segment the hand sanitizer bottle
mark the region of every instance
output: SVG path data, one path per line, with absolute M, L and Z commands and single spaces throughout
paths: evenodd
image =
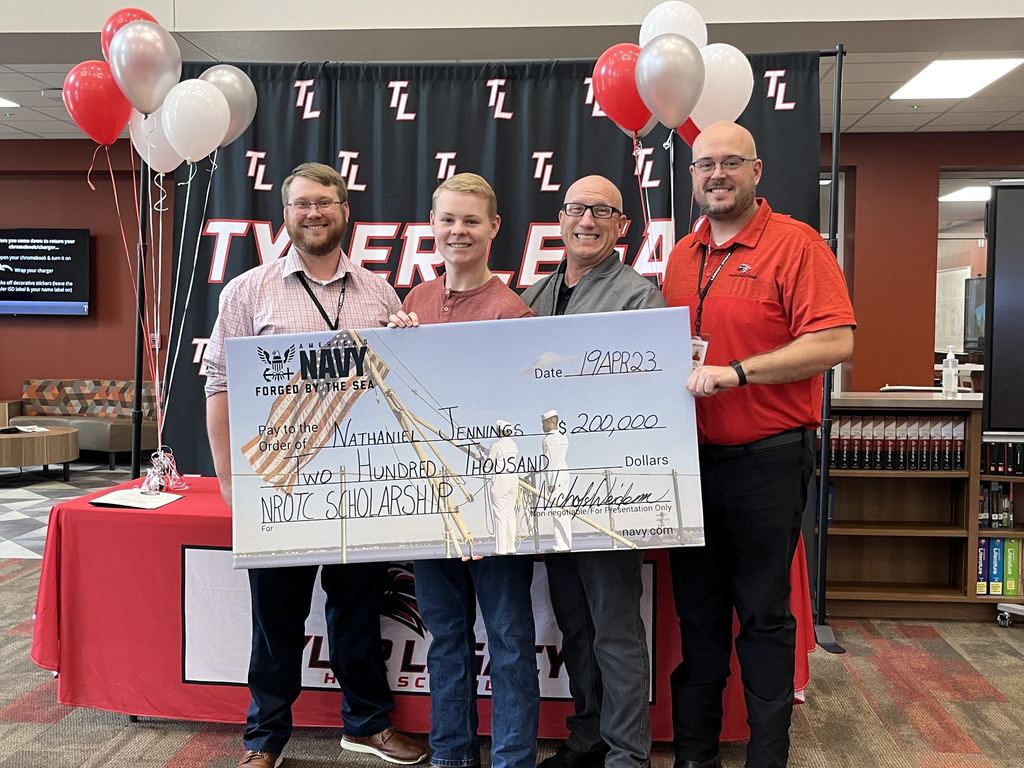
M 943 362 L 942 371 L 942 392 L 945 397 L 954 398 L 957 396 L 958 388 L 958 362 L 954 352 L 954 348 L 950 346 L 947 354 Z

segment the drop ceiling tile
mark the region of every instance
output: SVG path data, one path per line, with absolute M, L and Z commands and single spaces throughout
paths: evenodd
M 857 63 L 844 67 L 843 74 L 844 85 L 859 83 L 890 83 L 895 82 L 904 83 L 919 73 L 927 64 L 920 62 L 906 62 L 902 63 Z
M 1024 91 L 1020 96 L 1012 97 L 986 97 L 976 96 L 965 100 L 953 107 L 952 112 L 979 112 L 1016 111 L 1024 111 Z
M 63 103 L 61 98 L 53 99 L 42 95 L 40 87 L 30 91 L 6 91 L 0 88 L 0 97 L 9 98 L 24 107 L 48 107 L 59 106 Z
M 33 74 L 32 77 L 49 88 L 62 88 L 66 78 L 66 74 L 50 73 L 41 73 L 37 74 Z
M 0 123 L 19 123 L 29 121 L 42 121 L 50 119 L 58 119 L 59 116 L 48 115 L 30 108 L 24 107 L 5 109 L 0 107 Z M 70 117 L 64 109 L 63 121 L 66 122 L 70 121 Z
M 845 62 L 852 63 L 907 62 L 920 62 L 929 63 L 940 56 L 940 52 L 891 52 L 869 53 L 848 52 L 845 58 Z
M 1016 116 L 1019 112 L 1010 111 L 1006 112 L 965 112 L 949 113 L 935 117 L 929 124 L 968 126 L 989 126 L 999 123 Z
M 934 99 L 924 99 L 915 101 L 884 99 L 872 110 L 872 114 L 909 114 L 932 115 L 942 114 L 951 108 L 959 104 L 962 100 Z
M 26 131 L 22 130 L 18 126 L 7 124 L 0 124 L 0 136 L 21 137 L 26 137 Z
M 992 127 L 990 130 L 995 131 L 1020 131 L 1024 132 L 1024 121 L 1015 120 L 1011 120 Z
M 68 124 L 55 120 L 39 120 L 37 121 L 24 121 L 14 124 L 18 129 L 38 134 L 60 132 L 68 132 Z
M 26 75 L 14 73 L 0 73 L 0 94 L 7 92 L 32 91 L 37 91 L 47 86 L 35 79 Z
M 910 132 L 910 129 L 905 127 L 891 126 L 862 126 L 859 124 L 843 132 L 858 133 L 878 133 L 901 132 Z
M 968 132 L 973 133 L 986 131 L 984 126 L 973 125 L 937 124 L 928 124 L 918 129 L 918 132 Z
M 882 83 L 844 83 L 843 88 L 843 99 L 859 100 L 872 99 L 878 101 L 886 99 L 902 85 L 902 82 Z
M 925 115 L 905 114 L 880 114 L 870 113 L 856 121 L 854 128 L 871 127 L 901 128 L 908 130 L 918 127 L 928 121 L 929 116 Z
M 20 64 L 18 65 L 9 65 L 12 70 L 34 76 L 37 74 L 58 74 L 64 77 L 75 64 Z
M 62 103 L 58 102 L 56 106 L 41 106 L 32 108 L 33 112 L 39 113 L 67 122 L 71 122 L 71 117 Z
M 872 111 L 879 102 L 877 99 L 844 99 L 841 104 L 841 115 L 862 115 Z M 831 99 L 826 100 L 822 98 L 822 114 L 831 116 L 832 112 L 832 104 Z

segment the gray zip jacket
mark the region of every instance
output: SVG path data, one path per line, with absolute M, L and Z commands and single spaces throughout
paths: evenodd
M 650 281 L 619 261 L 618 254 L 613 251 L 607 258 L 587 273 L 575 287 L 570 297 L 565 314 L 577 314 L 665 307 L 666 303 L 659 289 Z M 558 292 L 564 281 L 566 263 L 564 259 L 554 273 L 528 288 L 520 298 L 540 316 L 552 316 L 557 306 Z

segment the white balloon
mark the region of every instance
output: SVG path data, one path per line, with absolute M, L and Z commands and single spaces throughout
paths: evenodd
M 655 117 L 670 130 L 674 130 L 685 121 L 698 101 L 704 86 L 704 64 L 700 52 L 690 40 L 678 34 L 663 34 L 655 38 L 642 48 L 637 60 L 635 75 L 637 88 L 643 102 Z
M 704 47 L 701 51 L 705 69 L 705 84 L 700 96 L 689 117 L 701 130 L 718 121 L 734 121 L 742 114 L 750 99 L 753 87 L 753 72 L 748 59 L 740 50 L 728 44 L 716 43 Z
M 176 169 L 183 161 L 182 157 L 176 153 L 169 143 L 163 128 L 159 109 L 147 116 L 133 108 L 130 119 L 129 126 L 131 141 L 139 155 L 156 173 L 169 173 Z
M 678 34 L 690 40 L 699 49 L 707 45 L 707 32 L 706 25 L 699 12 L 687 3 L 676 0 L 669 0 L 654 7 L 644 18 L 639 37 L 639 43 L 642 48 L 654 38 L 662 34 Z
M 163 128 L 171 147 L 185 160 L 192 163 L 208 155 L 219 146 L 226 134 L 230 121 L 230 109 L 226 98 L 216 86 L 203 80 L 193 79 L 180 82 L 168 93 L 163 105 L 161 117 Z

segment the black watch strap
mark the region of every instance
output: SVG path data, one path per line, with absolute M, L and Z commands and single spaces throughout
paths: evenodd
M 746 375 L 741 363 L 738 360 L 734 359 L 729 362 L 729 364 L 737 374 L 739 382 L 739 386 L 744 386 L 748 383 Z

